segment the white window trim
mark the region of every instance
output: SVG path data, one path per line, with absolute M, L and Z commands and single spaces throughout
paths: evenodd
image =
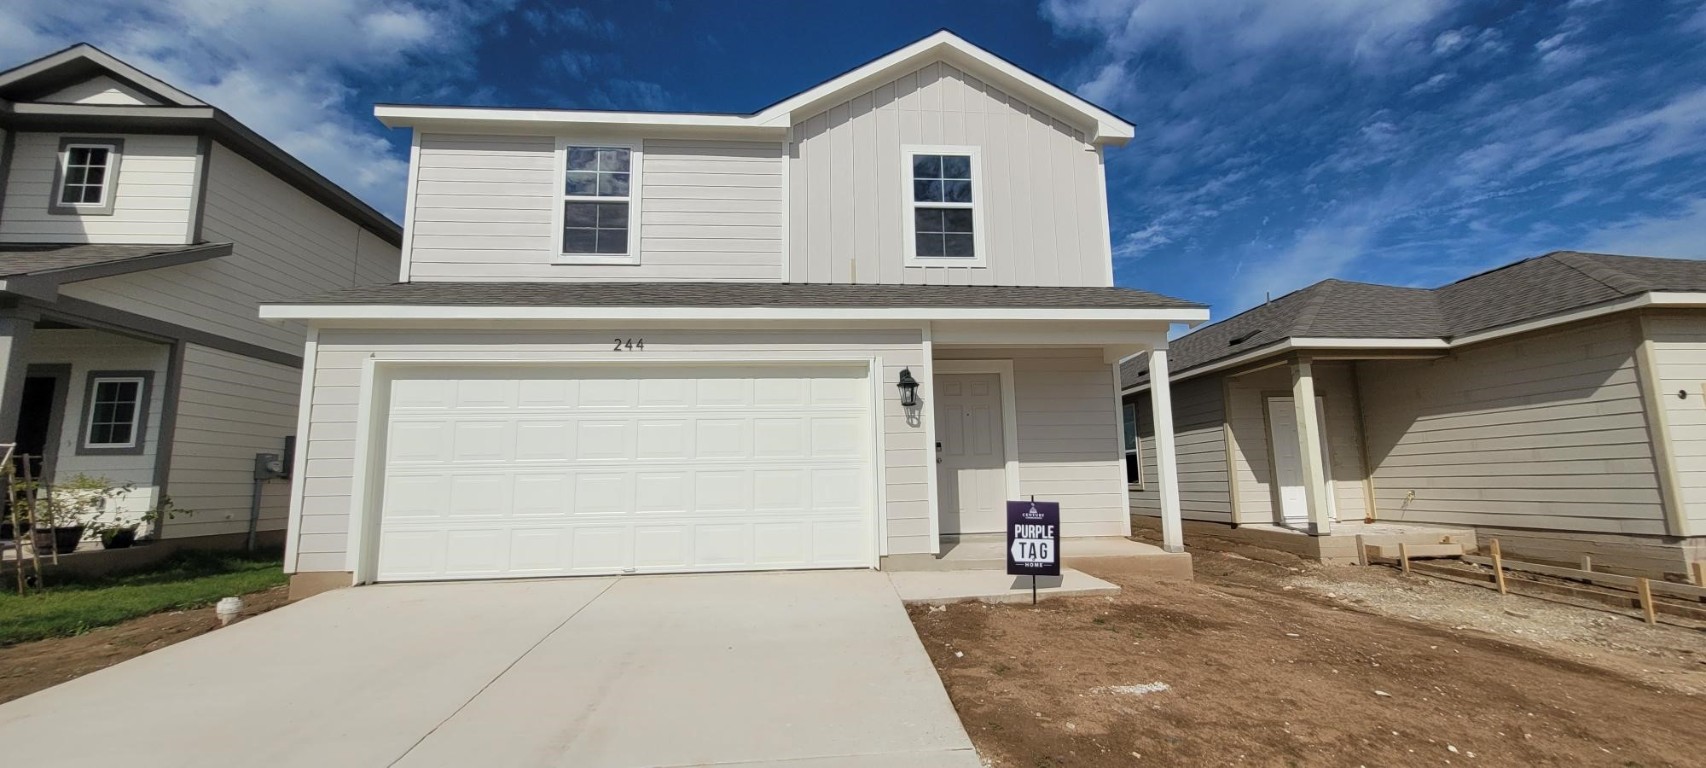
M 621 265 L 638 266 L 641 262 L 640 246 L 643 152 L 643 142 L 635 139 L 617 139 L 593 136 L 559 136 L 556 143 L 553 195 L 553 240 L 552 251 L 555 263 L 567 265 Z M 572 201 L 613 202 L 612 198 L 602 198 L 566 195 L 565 190 L 567 167 L 567 151 L 569 147 L 626 149 L 630 152 L 630 186 L 627 200 L 629 207 L 629 238 L 627 254 L 573 254 L 563 252 L 564 226 L 564 203 Z
M 84 425 L 83 448 L 97 450 L 128 449 L 137 447 L 143 424 L 144 412 L 144 405 L 147 395 L 147 378 L 142 376 L 123 375 L 123 376 L 95 376 L 88 389 L 90 401 L 84 405 L 89 414 Z M 136 383 L 136 393 L 130 426 L 130 440 L 122 443 L 97 443 L 91 438 L 95 425 L 93 414 L 100 386 L 107 383 Z
M 1125 461 L 1125 455 L 1132 455 L 1136 458 L 1133 464 L 1137 474 L 1126 477 L 1129 487 L 1135 490 L 1145 490 L 1143 467 L 1143 451 L 1141 443 L 1141 409 L 1135 399 L 1122 400 L 1121 411 L 1122 443 L 1121 461 Z M 1126 408 L 1131 408 L 1132 414 L 1131 433 L 1124 433 L 1125 424 L 1124 417 Z M 1123 442 L 1128 439 L 1131 441 L 1132 447 L 1128 449 L 1124 447 Z
M 116 170 L 120 148 L 116 142 L 82 141 L 65 143 L 59 154 L 59 172 L 57 176 L 57 183 L 52 191 L 52 203 L 56 208 L 82 211 L 103 211 L 110 210 L 113 184 L 116 180 Z M 98 202 L 64 203 L 64 192 L 69 183 L 70 158 L 73 149 L 105 149 L 108 153 Z
M 901 189 L 904 265 L 911 267 L 959 267 L 986 268 L 988 261 L 988 253 L 984 235 L 988 210 L 980 148 L 975 146 L 929 145 L 902 145 Z M 919 257 L 916 252 L 915 209 L 920 206 L 939 208 L 966 208 L 974 211 L 974 258 L 954 257 Z M 941 203 L 921 203 L 913 200 L 913 160 L 916 155 L 965 155 L 970 157 L 973 202 L 969 204 Z

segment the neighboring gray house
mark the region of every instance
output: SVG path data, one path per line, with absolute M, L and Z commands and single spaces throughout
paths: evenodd
M 34 469 L 60 481 L 80 473 L 136 486 L 123 504 L 134 513 L 169 495 L 179 508 L 195 511 L 164 523 L 164 538 L 208 537 L 203 543 L 242 542 L 249 524 L 256 453 L 282 454 L 296 430 L 304 330 L 300 324 L 265 323 L 258 317 L 258 304 L 287 295 L 392 281 L 399 267 L 400 227 L 219 110 L 89 45 L 78 45 L 0 73 L 0 442 L 18 441 L 20 452 L 43 457 Z M 265 484 L 260 529 L 276 542 L 285 523 L 286 483 L 273 481 Z
M 1147 348 L 1164 348 L 1170 324 L 1206 320 L 1202 306 L 1113 285 L 1102 154 L 1132 138 L 1130 123 L 944 31 L 750 115 L 380 105 L 375 112 L 387 125 L 414 129 L 401 284 L 343 291 L 265 306 L 263 316 L 311 324 L 305 400 L 312 402 L 286 564 L 296 593 L 374 581 L 800 568 L 873 568 L 896 556 L 928 557 L 957 536 L 1001 535 L 1005 500 L 1030 496 L 1061 502 L 1066 536 L 1125 536 L 1131 524 L 1119 451 L 1117 362 Z
M 1500 540 L 1507 552 L 1566 563 L 1591 553 L 1597 563 L 1646 572 L 1688 574 L 1690 563 L 1706 560 L 1706 292 L 1706 262 L 1558 251 L 1429 290 L 1327 280 L 1181 337 L 1171 344 L 1182 515 L 1187 519 L 1239 525 L 1278 525 L 1318 534 L 1368 519 L 1469 527 Z M 1151 387 L 1144 357 L 1123 365 L 1126 424 L 1141 438 L 1127 443 L 1128 464 L 1141 467 L 1130 495 L 1135 515 L 1157 514 L 1151 447 L 1155 429 L 1142 392 Z

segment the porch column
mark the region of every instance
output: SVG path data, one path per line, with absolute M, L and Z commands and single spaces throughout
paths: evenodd
M 1156 348 L 1149 353 L 1149 374 L 1152 405 L 1163 539 L 1163 548 L 1169 552 L 1184 552 L 1173 420 L 1170 395 L 1170 380 L 1166 348 Z
M 25 379 L 30 338 L 37 318 L 34 312 L 16 309 L 0 310 L 0 443 L 10 443 L 14 441 L 18 425 L 20 405 Z
M 1329 506 L 1327 497 L 1326 470 L 1322 460 L 1322 443 L 1324 436 L 1320 434 L 1311 358 L 1301 357 L 1291 365 L 1293 398 L 1307 509 L 1310 535 L 1327 535 L 1330 529 Z

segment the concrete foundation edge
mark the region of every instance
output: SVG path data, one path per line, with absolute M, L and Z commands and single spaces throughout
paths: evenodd
M 288 599 L 292 602 L 333 590 L 349 587 L 353 584 L 353 572 L 305 572 L 291 575 L 288 588 Z

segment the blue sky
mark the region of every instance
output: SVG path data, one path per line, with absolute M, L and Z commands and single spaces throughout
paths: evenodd
M 1109 185 L 1118 282 L 1213 303 L 1218 318 L 1325 277 L 1431 286 L 1516 259 L 1566 247 L 1706 259 L 1706 0 L 1269 0 L 993 0 L 832 3 L 686 0 L 562 3 L 533 0 L 155 0 L 151 2 L 12 0 L 0 7 L 0 62 L 20 62 L 78 41 L 92 42 L 218 104 L 379 208 L 399 216 L 406 168 L 406 133 L 387 131 L 370 116 L 375 101 L 749 112 L 944 26 L 1137 122 L 1137 139 L 1110 154 Z

